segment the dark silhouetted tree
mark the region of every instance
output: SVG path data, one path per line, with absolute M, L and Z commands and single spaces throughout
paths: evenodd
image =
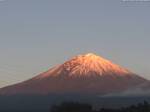
M 51 111 L 49 112 L 150 112 L 150 104 L 148 102 L 144 101 L 143 103 L 139 103 L 138 105 L 134 105 L 127 107 L 115 109 L 109 108 L 102 108 L 97 111 L 92 109 L 92 106 L 88 104 L 77 103 L 73 102 L 65 102 L 59 105 L 52 106 Z
M 65 102 L 63 103 L 58 106 L 55 106 L 57 105 L 52 106 L 50 112 L 92 112 L 92 106 L 88 104 L 73 102 Z

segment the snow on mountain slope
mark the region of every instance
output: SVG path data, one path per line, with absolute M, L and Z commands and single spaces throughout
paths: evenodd
M 38 78 L 42 78 L 50 76 L 56 76 L 61 75 L 60 72 L 65 72 L 69 75 L 67 76 L 76 77 L 84 76 L 86 77 L 94 75 L 100 76 L 107 75 L 128 75 L 132 73 L 125 69 L 124 69 L 119 66 L 114 64 L 111 62 L 96 55 L 91 53 L 84 55 L 79 55 L 64 63 L 63 65 L 55 67 L 51 69 L 46 73 L 39 76 L 38 77 Z

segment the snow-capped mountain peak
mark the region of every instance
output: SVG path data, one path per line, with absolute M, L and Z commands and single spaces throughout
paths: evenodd
M 70 76 L 74 76 L 77 75 L 81 76 L 98 75 L 100 76 L 105 75 L 113 75 L 118 74 L 116 75 L 130 74 L 130 72 L 128 70 L 124 69 L 117 65 L 103 58 L 92 53 L 87 53 L 89 54 L 75 56 L 75 57 L 70 60 L 66 62 L 62 65 L 65 71 L 66 70 L 69 74 Z
M 46 94 L 55 93 L 59 94 L 64 93 L 76 93 L 81 94 L 85 93 L 94 94 L 106 94 L 110 93 L 123 91 L 137 86 L 147 82 L 149 82 L 149 81 L 125 69 L 115 64 L 108 60 L 96 55 L 92 53 L 87 53 L 89 54 L 79 55 L 74 57 L 68 61 L 67 61 L 63 64 L 52 68 L 45 72 L 29 80 L 25 81 L 21 83 L 10 86 L 0 89 L 0 94 Z
M 68 61 L 67 61 L 63 64 L 55 67 L 42 74 L 35 78 L 45 78 L 51 76 L 58 76 L 63 75 L 71 77 L 78 77 L 85 76 L 83 77 L 95 76 L 112 75 L 110 76 L 130 75 L 131 73 L 131 72 L 109 61 L 97 55 L 92 53 L 87 53 L 89 54 L 79 55 L 74 57 Z

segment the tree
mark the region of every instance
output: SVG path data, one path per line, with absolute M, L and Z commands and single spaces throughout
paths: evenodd
M 59 105 L 53 105 L 51 108 L 50 112 L 92 112 L 92 106 L 88 104 L 81 103 L 75 102 L 64 102 Z

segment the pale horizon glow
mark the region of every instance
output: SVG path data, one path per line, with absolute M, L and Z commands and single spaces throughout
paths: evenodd
M 106 0 L 100 0 L 96 1 L 88 0 L 77 0 L 73 1 L 67 0 L 60 1 L 62 0 L 53 1 L 55 0 L 4 0 L 0 2 L 0 72 L 0 87 L 16 83 L 33 77 L 44 71 L 48 70 L 50 68 L 63 63 L 69 59 L 77 55 L 89 53 L 94 53 L 115 63 L 126 68 L 135 73 L 145 78 L 150 79 L 150 65 L 149 60 L 150 54 L 149 49 L 150 51 L 150 17 L 149 13 L 150 7 L 150 2 L 122 2 L 122 0 L 116 0 L 112 1 Z

